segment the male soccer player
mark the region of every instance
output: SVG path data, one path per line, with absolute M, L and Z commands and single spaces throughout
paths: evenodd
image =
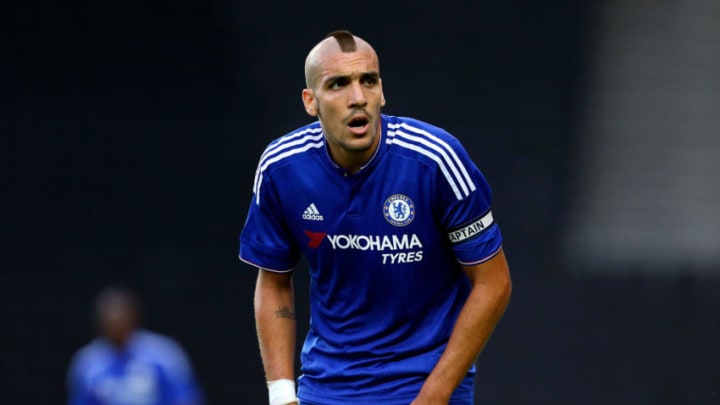
M 68 374 L 69 405 L 203 405 L 201 391 L 191 369 L 189 360 L 180 345 L 170 338 L 139 328 L 138 320 L 139 312 L 137 300 L 130 291 L 115 287 L 104 290 L 98 297 L 95 310 L 100 336 L 79 350 L 73 357 Z
M 501 245 L 502 238 L 491 211 L 491 193 L 489 185 L 458 140 L 444 130 L 416 119 L 380 114 L 385 103 L 376 52 L 367 42 L 345 30 L 330 33 L 308 53 L 305 64 L 306 87 L 301 94 L 306 112 L 319 120 L 272 141 L 260 158 L 255 177 L 252 200 L 240 240 L 240 259 L 259 268 L 255 293 L 255 311 L 260 350 L 268 384 L 270 405 L 297 403 L 294 375 L 294 348 L 296 336 L 292 274 L 301 254 L 307 258 L 310 269 L 310 327 L 302 348 L 298 395 L 301 405 L 352 404 L 472 404 L 475 361 L 508 304 L 511 287 L 509 271 Z

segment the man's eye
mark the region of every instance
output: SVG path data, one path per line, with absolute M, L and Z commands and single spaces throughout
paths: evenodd
M 368 77 L 364 79 L 363 80 L 363 84 L 368 85 L 375 85 L 378 81 L 378 79 L 374 77 Z
M 329 88 L 332 89 L 339 89 L 347 85 L 348 81 L 344 79 L 339 79 L 330 83 Z

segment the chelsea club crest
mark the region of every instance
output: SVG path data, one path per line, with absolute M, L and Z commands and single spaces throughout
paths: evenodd
M 395 226 L 401 227 L 410 224 L 413 220 L 415 216 L 415 208 L 414 204 L 410 198 L 402 194 L 394 194 L 387 198 L 383 206 L 383 212 L 384 216 L 389 223 Z

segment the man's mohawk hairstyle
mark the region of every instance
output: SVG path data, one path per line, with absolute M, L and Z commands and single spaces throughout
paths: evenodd
M 325 38 L 334 37 L 338 43 L 340 47 L 342 52 L 354 52 L 357 48 L 354 36 L 350 31 L 346 30 L 336 30 L 326 35 Z

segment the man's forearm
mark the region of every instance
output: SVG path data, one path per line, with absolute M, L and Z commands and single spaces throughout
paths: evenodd
M 497 258 L 501 265 L 491 270 L 479 280 L 474 282 L 471 292 L 459 315 L 450 337 L 448 344 L 443 354 L 424 384 L 418 399 L 447 401 L 465 376 L 485 345 L 504 312 L 509 301 L 511 290 L 511 284 L 504 256 L 501 251 L 501 256 Z
M 294 379 L 294 362 L 296 338 L 296 327 L 294 297 L 291 281 L 284 284 L 279 284 L 272 279 L 276 275 L 267 274 L 259 276 L 255 292 L 255 315 L 259 346 L 267 381 L 282 379 Z

